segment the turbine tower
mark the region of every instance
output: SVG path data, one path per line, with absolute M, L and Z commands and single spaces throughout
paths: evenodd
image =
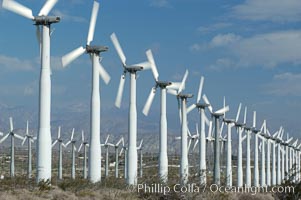
M 66 147 L 61 137 L 61 126 L 58 127 L 57 139 L 52 143 L 52 147 L 54 147 L 58 141 L 59 149 L 58 165 L 58 179 L 61 180 L 62 180 L 62 146 Z
M 27 139 L 28 141 L 28 164 L 27 175 L 29 179 L 32 177 L 32 150 L 31 143 L 33 143 L 37 138 L 32 135 L 29 134 L 29 124 L 27 120 L 26 129 L 26 133 L 23 140 L 22 145 L 23 146 Z
M 74 60 L 83 54 L 86 53 L 90 55 L 92 62 L 92 90 L 91 94 L 90 115 L 90 130 L 91 132 L 90 137 L 89 166 L 89 180 L 93 183 L 97 182 L 101 180 L 101 162 L 100 131 L 100 108 L 99 75 L 107 85 L 110 81 L 110 77 L 100 62 L 101 60 L 100 53 L 107 51 L 109 47 L 101 46 L 92 46 L 90 45 L 93 40 L 95 27 L 99 8 L 99 3 L 94 0 L 93 9 L 91 15 L 89 30 L 88 34 L 86 47 L 80 47 L 74 50 L 62 57 L 63 68 L 65 67 Z
M 51 83 L 50 52 L 50 28 L 51 24 L 60 22 L 60 17 L 54 16 L 47 16 L 58 0 L 48 0 L 44 5 L 37 16 L 33 16 L 32 10 L 12 0 L 3 0 L 2 4 L 3 8 L 9 10 L 34 21 L 34 22 L 37 27 L 37 33 L 40 44 L 41 67 L 39 89 L 39 122 L 37 138 L 37 182 L 44 180 L 51 180 L 51 133 L 50 129 L 51 95 Z M 41 35 L 40 26 L 42 26 L 42 33 Z
M 11 137 L 11 153 L 10 158 L 11 156 L 10 167 L 10 176 L 12 179 L 15 175 L 15 162 L 14 164 L 15 156 L 15 143 L 14 141 L 15 137 L 23 141 L 24 139 L 23 137 L 15 133 L 14 132 L 13 121 L 12 117 L 9 118 L 10 126 L 10 131 L 0 140 L 0 144 L 6 140 L 10 135 Z M 3 133 L 0 134 L 1 135 L 3 135 Z
M 115 151 L 115 178 L 119 178 L 119 156 L 118 152 L 119 146 L 124 139 L 123 138 L 122 136 L 121 139 L 114 145 Z
M 142 139 L 139 146 L 137 147 L 137 151 L 138 150 L 140 155 L 139 158 L 140 158 L 139 161 L 139 170 L 140 168 L 139 173 L 139 177 L 141 178 L 143 175 L 143 148 L 142 143 L 143 145 L 143 139 Z
M 219 123 L 220 117 L 224 116 L 225 113 L 229 111 L 229 106 L 225 106 L 222 108 L 214 112 L 213 113 L 213 109 L 206 95 L 204 93 L 203 98 L 204 102 L 209 105 L 208 108 L 211 114 L 214 119 L 215 125 L 215 133 L 214 137 L 215 143 L 214 148 L 214 167 L 213 182 L 218 185 L 220 185 L 220 143 L 220 128 Z
M 147 116 L 148 114 L 154 98 L 158 87 L 160 88 L 160 93 L 161 97 L 160 102 L 160 122 L 159 143 L 159 176 L 161 180 L 165 183 L 167 182 L 168 178 L 168 163 L 167 142 L 167 126 L 166 105 L 166 90 L 171 88 L 178 89 L 177 85 L 180 83 L 176 83 L 167 81 L 160 81 L 159 78 L 159 74 L 151 50 L 148 50 L 146 53 L 148 60 L 150 64 L 153 75 L 155 82 L 155 86 L 152 88 L 143 110 L 143 114 Z
M 121 60 L 123 67 L 123 74 L 121 75 L 120 82 L 115 103 L 116 107 L 120 108 L 125 81 L 125 77 L 126 73 L 130 73 L 130 95 L 129 110 L 128 125 L 129 123 L 128 130 L 128 160 L 129 160 L 127 168 L 128 172 L 126 181 L 128 185 L 137 185 L 137 127 L 137 121 L 136 98 L 136 84 L 137 72 L 140 71 L 151 68 L 149 62 L 144 62 L 139 64 L 131 65 L 126 65 L 126 58 L 115 33 L 112 32 L 111 39 L 116 50 Z
M 108 177 L 109 173 L 109 151 L 108 147 L 110 146 L 114 146 L 112 147 L 116 146 L 110 143 L 108 143 L 108 142 L 110 135 L 107 135 L 107 137 L 104 144 L 101 144 L 101 147 L 102 145 L 105 149 L 105 156 L 106 154 L 105 159 L 105 177 Z

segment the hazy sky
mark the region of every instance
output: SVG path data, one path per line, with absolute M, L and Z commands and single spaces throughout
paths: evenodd
M 185 91 L 196 94 L 200 76 L 205 76 L 204 91 L 210 100 L 215 110 L 222 106 L 222 99 L 224 95 L 231 109 L 228 115 L 234 117 L 239 101 L 248 107 L 249 111 L 258 110 L 258 125 L 264 119 L 268 119 L 268 125 L 272 131 L 283 125 L 287 131 L 297 135 L 301 129 L 299 125 L 299 114 L 301 110 L 301 8 L 301 0 L 232 0 L 226 1 L 194 0 L 99 0 L 100 7 L 93 44 L 109 46 L 109 51 L 103 54 L 102 64 L 111 76 L 111 82 L 106 86 L 103 81 L 100 82 L 102 113 L 112 112 L 116 95 L 120 76 L 122 72 L 122 66 L 110 39 L 110 33 L 115 32 L 127 57 L 127 63 L 132 64 L 146 60 L 145 50 L 152 49 L 161 80 L 180 81 L 187 67 L 189 74 Z M 93 0 L 59 0 L 51 14 L 62 16 L 61 22 L 52 26 L 53 31 L 51 42 L 52 68 L 52 110 L 72 106 L 89 105 L 91 86 L 91 64 L 88 55 L 84 55 L 65 69 L 61 67 L 60 58 L 65 54 L 81 45 L 85 46 Z M 38 87 L 40 68 L 38 47 L 33 22 L 1 8 L 0 13 L 0 103 L 12 106 L 24 106 L 30 108 L 38 108 Z M 137 81 L 137 107 L 139 114 L 154 83 L 151 71 L 140 72 Z M 159 92 L 153 102 L 149 119 L 139 115 L 141 121 L 156 120 L 159 115 Z M 19 2 L 33 9 L 34 15 L 38 13 L 45 1 L 19 0 Z M 177 114 L 176 97 L 168 95 L 168 116 Z M 129 82 L 127 80 L 123 98 L 122 108 L 126 109 L 128 105 Z M 251 123 L 251 111 L 248 116 L 248 122 Z M 195 110 L 191 117 L 197 117 Z M 90 106 L 83 106 L 88 110 Z M 192 99 L 189 104 L 196 100 Z

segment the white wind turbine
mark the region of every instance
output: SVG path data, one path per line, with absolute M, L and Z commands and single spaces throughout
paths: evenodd
M 253 125 L 251 129 L 251 130 L 254 135 L 254 171 L 253 179 L 254 181 L 254 186 L 257 187 L 259 186 L 259 178 L 258 155 L 258 138 L 260 137 L 259 135 L 261 131 L 261 130 L 256 129 L 256 111 L 254 111 L 253 114 Z M 263 165 L 261 175 L 262 180 L 264 180 L 264 182 L 261 183 L 261 185 L 265 185 L 265 156 L 266 155 L 262 154 L 263 156 L 261 159 Z M 264 149 L 264 143 L 262 149 L 263 151 Z
M 296 155 L 297 147 L 298 139 L 296 139 L 295 142 L 292 143 L 292 167 L 293 171 L 292 176 L 293 174 L 292 181 L 292 182 L 296 182 L 297 178 L 297 154 Z
M 88 141 L 86 141 L 84 136 L 84 132 L 82 129 L 82 134 L 81 143 L 78 149 L 78 151 L 79 153 L 81 149 L 83 146 L 84 150 L 83 166 L 83 178 L 86 179 L 87 179 L 87 147 L 89 147 Z
M 273 185 L 273 186 L 277 184 L 277 180 L 276 167 L 276 146 L 277 146 L 276 142 L 277 138 L 276 138 L 280 133 L 280 131 L 279 130 L 275 132 L 271 137 L 270 135 L 271 135 L 268 129 L 267 128 L 267 132 L 269 135 L 270 136 L 268 136 L 272 144 L 272 169 L 271 173 L 272 181 L 271 185 Z
M 3 8 L 4 8 L 29 19 L 33 20 L 35 25 L 37 26 L 37 32 L 38 40 L 40 44 L 41 68 L 40 77 L 39 94 L 39 122 L 37 138 L 37 182 L 44 180 L 51 179 L 51 133 L 50 129 L 51 95 L 51 83 L 50 52 L 50 38 L 51 32 L 50 28 L 51 24 L 60 22 L 60 17 L 54 16 L 47 16 L 58 0 L 48 0 L 44 5 L 37 16 L 33 16 L 32 10 L 12 0 L 3 0 L 2 4 Z M 41 34 L 40 27 L 42 25 L 42 32 Z
M 115 178 L 119 178 L 119 156 L 118 152 L 119 146 L 124 139 L 122 136 L 119 141 L 114 145 L 115 151 Z
M 279 132 L 279 133 L 275 141 L 277 144 L 277 148 L 278 146 L 277 151 L 277 185 L 280 185 L 282 181 L 281 172 L 281 149 L 282 151 L 281 144 L 284 131 L 282 126 L 281 125 Z
M 238 152 L 237 161 L 237 185 L 238 187 L 242 187 L 243 185 L 243 174 L 242 159 L 243 161 L 242 154 L 242 144 L 244 139 L 246 139 L 246 134 L 243 138 L 242 135 L 243 131 L 244 133 L 244 129 L 246 122 L 247 108 L 245 108 L 244 117 L 244 119 L 243 124 L 242 124 L 238 122 L 238 117 L 235 123 L 235 126 L 237 130 L 238 136 L 238 147 L 237 154 Z
M 11 137 L 11 152 L 10 159 L 11 157 L 10 164 L 10 177 L 14 177 L 15 175 L 15 166 L 14 162 L 15 158 L 15 143 L 14 141 L 15 137 L 23 141 L 24 139 L 23 137 L 15 133 L 14 132 L 13 121 L 12 117 L 9 118 L 10 126 L 10 131 L 0 140 L 0 144 L 6 140 L 10 135 Z M 3 133 L 0 134 L 1 135 L 3 135 Z
M 178 101 L 178 108 L 181 109 L 180 119 L 181 123 L 181 151 L 180 172 L 180 179 L 181 185 L 186 185 L 188 181 L 189 174 L 188 153 L 187 132 L 188 134 L 187 123 L 187 111 L 186 113 L 187 105 L 186 106 L 188 98 L 192 98 L 194 96 L 191 94 L 183 94 L 182 91 L 184 89 L 186 80 L 188 75 L 188 70 L 186 70 L 182 81 L 180 86 L 177 91 L 169 88 L 168 92 L 176 96 Z M 180 101 L 182 102 L 180 104 L 179 100 Z
M 160 143 L 159 148 L 159 176 L 162 181 L 166 183 L 168 178 L 168 163 L 167 142 L 167 126 L 166 105 L 166 92 L 168 88 L 177 88 L 178 83 L 175 83 L 167 81 L 160 81 L 159 79 L 159 75 L 151 50 L 147 50 L 146 54 L 149 62 L 151 66 L 152 71 L 155 82 L 156 83 L 154 87 L 152 88 L 145 105 L 143 109 L 143 114 L 147 116 L 148 114 L 154 98 L 158 87 L 160 88 L 160 93 L 161 97 L 160 102 L 160 122 L 159 143 Z
M 101 46 L 92 46 L 90 45 L 93 40 L 95 27 L 99 8 L 99 3 L 94 0 L 91 16 L 89 29 L 86 46 L 85 48 L 81 46 L 62 57 L 63 68 L 65 67 L 70 63 L 80 56 L 85 53 L 89 54 L 92 62 L 92 86 L 90 110 L 90 130 L 91 132 L 90 137 L 89 166 L 89 180 L 94 183 L 101 180 L 101 170 L 99 170 L 101 167 L 101 159 L 99 155 L 101 155 L 100 138 L 100 109 L 99 74 L 106 84 L 108 84 L 111 78 L 99 61 L 101 61 L 100 53 L 107 51 L 109 47 Z
M 200 135 L 199 135 L 197 143 L 199 143 L 199 171 L 200 183 L 201 185 L 205 185 L 207 180 L 206 179 L 206 145 L 205 126 L 205 122 L 209 123 L 208 122 L 208 120 L 205 114 L 205 108 L 209 106 L 208 104 L 204 103 L 200 103 L 201 97 L 202 97 L 202 93 L 204 81 L 204 77 L 202 76 L 200 80 L 200 81 L 197 98 L 196 103 L 191 105 L 187 110 L 187 113 L 191 112 L 194 108 L 197 108 L 199 112 L 200 116 Z
M 59 150 L 58 165 L 58 179 L 61 180 L 62 178 L 62 148 L 63 146 L 66 147 L 63 142 L 62 138 L 61 137 L 61 126 L 59 126 L 58 129 L 57 137 L 53 143 L 52 142 L 52 146 L 53 148 L 56 144 L 57 142 L 59 146 Z
M 123 73 L 121 76 L 115 104 L 116 107 L 120 108 L 123 92 L 125 81 L 126 73 L 130 73 L 130 95 L 129 110 L 128 125 L 129 123 L 128 130 L 128 160 L 129 160 L 127 170 L 128 170 L 127 177 L 127 184 L 132 185 L 136 185 L 137 183 L 137 125 L 137 121 L 136 98 L 136 84 L 137 72 L 140 71 L 151 68 L 149 62 L 145 62 L 133 65 L 126 65 L 126 58 L 115 33 L 112 32 L 111 39 L 116 50 L 121 60 L 123 67 Z
M 251 143 L 251 138 L 252 128 L 250 127 L 245 126 L 244 128 L 246 135 L 246 183 L 246 187 L 251 187 L 251 145 L 250 147 Z M 247 107 L 246 108 L 247 110 Z
M 143 139 L 142 139 L 138 147 L 137 148 L 138 152 L 139 150 L 139 156 L 140 154 L 139 159 L 139 170 L 140 168 L 139 173 L 139 177 L 141 178 L 143 175 L 143 145 L 142 147 L 143 143 Z
M 119 156 L 122 155 L 122 154 L 124 150 L 124 178 L 127 179 L 127 173 L 128 171 L 127 172 L 128 163 L 127 165 L 128 161 L 128 156 L 127 158 L 128 149 L 125 145 L 124 138 L 122 141 L 122 148 L 120 152 Z
M 229 111 L 229 106 L 225 106 L 222 108 L 214 112 L 213 113 L 213 109 L 206 95 L 204 93 L 203 98 L 204 102 L 209 105 L 208 108 L 211 114 L 215 121 L 215 126 L 214 124 L 215 129 L 214 140 L 215 140 L 214 151 L 214 167 L 213 182 L 218 185 L 220 185 L 220 128 L 219 123 L 220 117 L 223 117 L 225 113 Z
M 74 129 L 73 127 L 70 140 L 65 144 L 66 149 L 67 147 L 71 142 L 71 155 L 72 159 L 71 174 L 71 178 L 74 179 L 75 179 L 75 175 L 76 171 L 75 166 L 75 159 L 76 145 L 75 147 L 76 140 L 74 138 Z
M 28 165 L 27 174 L 28 178 L 31 178 L 32 176 L 32 150 L 31 143 L 33 143 L 37 138 L 32 135 L 29 134 L 29 124 L 27 120 L 26 129 L 26 133 L 23 140 L 22 145 L 22 147 L 27 139 L 28 141 Z
M 226 173 L 226 182 L 227 186 L 232 187 L 232 132 L 231 134 L 232 127 L 236 126 L 235 125 L 235 122 L 237 122 L 240 114 L 241 107 L 241 103 L 240 102 L 238 109 L 235 119 L 230 119 L 224 118 L 223 121 L 227 126 L 227 156 Z
M 105 177 L 108 177 L 109 173 L 109 148 L 107 147 L 111 146 L 115 147 L 113 146 L 116 146 L 110 143 L 108 143 L 108 142 L 110 135 L 107 135 L 107 137 L 104 144 L 101 144 L 101 147 L 102 145 L 105 149 L 105 156 L 106 154 L 105 159 Z
M 290 171 L 289 166 L 289 148 L 290 144 L 289 144 L 293 139 L 293 137 L 290 138 L 288 132 L 287 134 L 287 138 L 285 142 L 284 141 L 285 151 L 285 174 L 286 174 L 284 178 L 286 179 L 284 180 L 288 180 L 289 178 L 289 169 Z

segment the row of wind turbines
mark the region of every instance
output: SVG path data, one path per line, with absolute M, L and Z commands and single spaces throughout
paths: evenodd
M 206 148 L 205 125 L 209 126 L 210 140 L 214 142 L 214 182 L 220 185 L 220 141 L 227 141 L 227 184 L 232 186 L 232 162 L 231 129 L 235 126 L 238 136 L 237 186 L 242 186 L 243 182 L 242 141 L 247 140 L 246 177 L 246 185 L 251 186 L 251 135 L 255 136 L 254 179 L 254 185 L 259 185 L 258 154 L 258 139 L 261 139 L 262 164 L 261 175 L 261 185 L 269 184 L 272 176 L 272 184 L 275 184 L 274 180 L 277 160 L 277 185 L 285 178 L 284 171 L 288 172 L 294 164 L 300 165 L 300 151 L 297 142 L 291 143 L 292 139 L 282 140 L 284 132 L 283 127 L 272 136 L 266 127 L 265 121 L 262 129 L 256 129 L 256 113 L 254 114 L 253 125 L 248 127 L 246 123 L 246 109 L 243 124 L 239 122 L 240 105 L 235 119 L 226 119 L 224 114 L 230 110 L 228 105 L 218 110 L 214 110 L 206 95 L 202 95 L 204 77 L 201 78 L 196 102 L 187 108 L 187 99 L 192 98 L 192 94 L 183 92 L 188 74 L 187 69 L 181 82 L 163 81 L 159 80 L 159 74 L 151 50 L 146 51 L 147 61 L 130 65 L 126 64 L 126 57 L 115 33 L 112 33 L 111 39 L 122 63 L 123 69 L 115 103 L 116 107 L 120 108 L 127 73 L 130 77 L 130 90 L 128 128 L 128 145 L 125 149 L 127 154 L 126 169 L 126 175 L 127 185 L 137 185 L 137 120 L 136 97 L 136 80 L 138 72 L 151 69 L 155 83 L 143 109 L 143 113 L 147 115 L 149 111 L 157 89 L 160 88 L 161 99 L 160 104 L 160 129 L 158 174 L 164 183 L 168 181 L 167 123 L 166 110 L 166 96 L 167 92 L 177 97 L 181 127 L 181 152 L 180 171 L 181 183 L 186 185 L 189 175 L 188 152 L 188 141 L 189 137 L 187 114 L 197 107 L 200 114 L 200 134 L 194 137 L 199 145 L 199 169 L 200 183 L 205 185 L 207 176 L 206 163 Z M 60 21 L 60 17 L 47 15 L 59 0 L 47 0 L 37 16 L 33 16 L 32 10 L 12 0 L 3 0 L 2 7 L 34 21 L 37 28 L 37 36 L 40 47 L 41 64 L 39 106 L 39 123 L 37 137 L 37 181 L 51 179 L 51 138 L 50 125 L 51 91 L 50 46 L 51 25 Z M 86 45 L 79 47 L 62 57 L 63 68 L 85 53 L 89 54 L 92 62 L 92 84 L 90 118 L 90 142 L 83 143 L 84 149 L 89 145 L 88 179 L 93 183 L 101 181 L 101 174 L 100 111 L 99 75 L 107 85 L 110 80 L 110 76 L 102 66 L 100 54 L 108 50 L 107 46 L 92 45 L 99 7 L 99 3 L 93 0 L 93 5 Z M 227 137 L 221 137 L 222 130 L 225 124 L 228 128 Z M 208 120 L 205 113 L 206 108 L 210 113 L 212 120 Z M 270 169 L 270 153 L 272 149 L 272 173 Z M 60 150 L 64 144 L 58 139 Z M 74 144 L 72 138 L 69 143 Z M 267 154 L 264 153 L 267 146 Z M 275 153 L 277 147 L 277 159 Z M 29 141 L 35 139 L 30 137 Z M 265 165 L 265 157 L 267 161 Z

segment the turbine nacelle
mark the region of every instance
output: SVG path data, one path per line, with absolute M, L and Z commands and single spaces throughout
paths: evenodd
M 247 126 L 245 124 L 236 122 L 235 125 L 237 127 L 245 128 L 243 127 Z
M 233 119 L 223 119 L 224 122 L 228 124 L 235 123 L 235 120 Z
M 183 94 L 181 93 L 177 95 L 178 98 L 183 99 L 192 98 L 193 96 L 193 94 Z
M 94 46 L 86 45 L 86 52 L 89 53 L 93 53 L 98 55 L 99 54 L 102 52 L 104 52 L 108 51 L 108 47 L 106 46 L 102 46 L 98 45 Z
M 166 88 L 168 86 L 172 85 L 172 82 L 166 81 L 156 81 L 156 86 L 162 88 Z
M 210 106 L 210 104 L 202 103 L 197 103 L 195 104 L 197 108 L 200 108 L 205 109 L 205 108 Z
M 53 23 L 57 23 L 60 22 L 60 17 L 58 16 L 37 16 L 32 20 L 36 23 L 33 25 L 49 25 Z
M 138 71 L 142 71 L 143 69 L 143 67 L 141 66 L 124 66 L 125 70 L 125 72 L 134 73 L 136 73 Z

